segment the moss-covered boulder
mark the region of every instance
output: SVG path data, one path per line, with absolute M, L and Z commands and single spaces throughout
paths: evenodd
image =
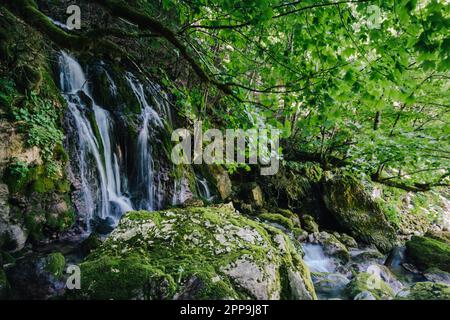
M 426 237 L 414 236 L 406 244 L 407 251 L 406 252 L 409 258 L 420 268 L 424 270 L 430 268 L 436 268 L 440 269 L 444 271 L 450 272 L 450 245 L 444 242 L 434 239 Z
M 57 252 L 48 255 L 45 260 L 45 271 L 49 272 L 50 273 L 55 277 L 60 278 L 63 276 L 64 270 L 66 263 L 65 258 L 61 253 Z
M 106 299 L 255 299 L 316 299 L 309 271 L 291 240 L 279 229 L 248 219 L 233 209 L 230 204 L 212 207 L 196 207 L 171 209 L 155 212 L 129 212 L 121 220 L 118 226 L 98 249 L 94 250 L 81 265 L 82 283 L 81 290 L 76 293 L 77 298 Z
M 315 233 L 319 232 L 319 227 L 314 218 L 310 215 L 305 214 L 301 216 L 301 221 L 303 229 L 307 231 L 309 233 Z
M 316 238 L 319 243 L 323 246 L 324 251 L 327 255 L 336 257 L 340 259 L 341 261 L 346 262 L 350 260 L 350 254 L 346 246 L 341 242 L 332 234 L 323 231 L 317 234 L 316 233 Z
M 450 286 L 441 283 L 425 282 L 420 282 L 413 285 L 409 290 L 405 290 L 401 292 L 397 295 L 397 298 L 403 300 L 450 300 Z
M 265 213 L 258 215 L 258 218 L 263 221 L 273 224 L 276 226 L 279 226 L 287 230 L 293 230 L 294 228 L 294 222 L 289 218 L 281 214 L 277 213 Z
M 335 227 L 347 233 L 358 240 L 370 244 L 374 244 L 380 251 L 387 252 L 392 249 L 396 240 L 396 236 L 394 228 L 388 222 L 381 207 L 372 198 L 362 184 L 349 174 L 341 174 L 334 175 L 328 174 L 324 180 L 323 184 L 324 196 L 324 201 L 332 220 L 334 221 Z
M 393 291 L 389 285 L 381 279 L 381 277 L 375 274 L 365 273 L 367 272 L 361 272 L 354 277 L 347 286 L 345 290 L 349 298 L 353 299 L 363 292 L 368 292 L 377 300 L 389 300 L 393 299 L 395 295 Z

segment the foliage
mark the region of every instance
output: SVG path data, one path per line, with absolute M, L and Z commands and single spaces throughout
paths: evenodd
M 57 110 L 50 100 L 44 99 L 32 91 L 22 107 L 15 107 L 13 110 L 13 114 L 21 129 L 26 132 L 28 145 L 32 146 L 36 146 L 40 148 L 43 159 L 50 162 L 53 160 L 53 153 L 57 145 L 61 144 L 64 136 L 58 125 L 59 116 Z M 53 166 L 49 166 L 50 170 L 49 175 L 56 174 L 57 169 Z
M 14 100 L 15 94 L 14 83 L 11 79 L 2 77 L 1 79 L 0 77 L 0 106 L 2 106 L 8 108 L 11 106 Z
M 151 14 L 156 15 L 162 12 L 179 18 L 178 23 L 170 23 L 184 36 L 194 55 L 217 79 L 231 87 L 234 94 L 222 99 L 224 105 L 198 108 L 202 112 L 224 120 L 227 125 L 246 128 L 254 119 L 273 127 L 288 127 L 290 147 L 319 155 L 323 159 L 334 157 L 347 160 L 353 168 L 389 182 L 398 181 L 409 186 L 416 184 L 448 184 L 450 119 L 449 96 L 449 38 L 448 33 L 450 10 L 447 2 L 435 0 L 429 1 L 406 0 L 396 1 L 293 1 L 268 0 L 248 1 L 164 0 L 161 9 L 153 6 Z M 192 104 L 199 103 L 198 90 L 202 101 L 216 101 L 217 90 L 200 87 L 184 96 Z

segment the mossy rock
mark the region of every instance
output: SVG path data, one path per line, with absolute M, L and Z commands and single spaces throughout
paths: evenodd
M 431 232 L 433 231 L 428 231 L 425 235 L 426 237 L 434 239 L 445 243 L 449 245 L 450 245 L 450 232 L 448 231 L 444 232 L 446 231 L 436 232 L 438 231 Z
M 373 297 L 377 300 L 389 300 L 393 299 L 395 295 L 391 287 L 385 282 L 376 274 L 371 274 L 363 272 L 356 275 L 350 282 L 347 286 L 345 291 L 349 298 L 353 299 L 360 293 L 366 291 L 371 293 Z
M 283 215 L 275 213 L 264 213 L 259 215 L 258 214 L 258 218 L 264 221 L 265 221 L 279 225 L 283 227 L 288 230 L 293 230 L 294 228 L 294 222 L 290 219 L 286 217 Z
M 336 175 L 328 174 L 323 182 L 324 196 L 324 201 L 332 220 L 334 220 L 336 229 L 347 233 L 356 239 L 365 243 L 374 245 L 381 251 L 386 253 L 394 247 L 396 240 L 396 235 L 395 230 L 387 220 L 381 207 L 371 196 L 367 191 L 363 184 L 350 174 L 346 173 L 341 173 Z
M 448 285 L 450 285 L 450 273 L 448 272 L 443 271 L 437 268 L 429 268 L 423 274 L 427 281 L 433 282 L 436 283 L 442 283 Z
M 308 269 L 301 258 L 298 250 L 287 235 L 277 228 L 248 219 L 237 212 L 229 205 L 221 205 L 212 207 L 177 208 L 154 212 L 138 211 L 127 213 L 121 220 L 119 224 L 100 247 L 96 249 L 80 264 L 83 284 L 81 290 L 71 294 L 83 299 L 290 299 L 316 299 L 315 294 Z
M 314 218 L 310 215 L 305 214 L 301 216 L 301 220 L 304 231 L 305 230 L 309 233 L 315 233 L 319 232 L 319 227 Z
M 414 236 L 406 244 L 407 251 L 406 252 L 408 256 L 417 266 L 423 270 L 430 268 L 437 268 L 450 273 L 450 245 L 444 242 L 434 239 L 426 237 Z
M 403 300 L 450 300 L 450 286 L 445 284 L 440 283 L 426 282 L 420 282 L 413 285 L 409 290 L 399 293 L 397 298 Z
M 65 257 L 61 254 L 61 253 L 57 252 L 56 253 L 52 253 L 47 256 L 45 260 L 45 265 L 44 269 L 51 274 L 56 277 L 59 278 L 63 276 L 66 263 Z

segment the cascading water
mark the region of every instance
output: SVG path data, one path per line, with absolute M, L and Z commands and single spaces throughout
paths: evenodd
M 305 254 L 303 258 L 306 264 L 312 272 L 326 272 L 330 273 L 335 271 L 336 266 L 331 258 L 326 256 L 321 245 L 315 244 L 303 244 L 303 250 Z
M 90 220 L 97 215 L 102 219 L 111 218 L 115 222 L 122 213 L 133 209 L 131 202 L 122 192 L 120 183 L 121 175 L 117 162 L 118 156 L 114 151 L 111 142 L 111 131 L 114 130 L 114 125 L 108 112 L 96 104 L 90 94 L 86 77 L 79 63 L 64 51 L 60 57 L 60 64 L 61 68 L 60 79 L 61 88 L 69 106 L 69 110 L 75 122 L 77 130 L 79 155 L 77 161 L 81 178 L 82 193 L 85 203 L 85 216 L 87 229 L 90 230 Z M 91 105 L 95 121 L 91 122 L 88 117 L 89 111 L 89 102 Z M 93 179 L 98 181 L 98 189 L 91 183 Z M 99 131 L 99 135 L 95 135 L 95 129 Z
M 113 227 L 123 213 L 134 209 L 155 210 L 162 207 L 164 199 L 162 174 L 155 169 L 155 163 L 152 153 L 152 145 L 158 141 L 155 132 L 164 127 L 164 121 L 148 102 L 144 86 L 130 73 L 126 74 L 126 79 L 131 90 L 140 104 L 142 112 L 139 118 L 141 122 L 138 131 L 137 141 L 125 142 L 126 146 L 120 145 L 118 128 L 111 113 L 96 103 L 90 91 L 89 84 L 79 63 L 67 53 L 62 52 L 59 59 L 60 67 L 60 84 L 63 95 L 68 102 L 69 120 L 72 124 L 73 129 L 69 140 L 75 145 L 73 154 L 76 158 L 71 161 L 71 166 L 75 166 L 79 182 L 77 187 L 81 197 L 82 207 L 77 209 L 84 215 L 87 232 L 91 230 L 91 224 L 98 218 L 105 221 Z M 163 115 L 170 113 L 166 100 L 167 96 L 160 97 L 151 96 Z M 112 96 L 117 95 L 117 88 L 110 76 L 106 73 L 107 78 L 110 84 L 110 92 Z M 126 155 L 128 144 L 132 144 L 137 154 Z M 127 168 L 135 168 L 131 177 Z
M 197 184 L 198 182 L 199 188 L 200 196 L 206 200 L 209 201 L 213 200 L 212 199 L 211 191 L 210 190 L 206 179 L 197 179 Z

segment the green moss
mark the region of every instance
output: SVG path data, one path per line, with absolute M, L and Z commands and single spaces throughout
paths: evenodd
M 446 243 L 438 240 L 425 237 L 413 236 L 411 240 L 406 243 L 408 257 L 413 260 L 416 265 L 423 270 L 434 267 L 438 268 L 444 271 L 450 272 L 450 246 Z
M 346 294 L 352 299 L 358 294 L 364 291 L 368 291 L 378 300 L 382 300 L 391 299 L 394 297 L 394 293 L 390 286 L 386 283 L 380 278 L 376 275 L 372 275 L 368 273 L 363 272 L 356 275 L 347 286 L 345 289 Z
M 62 232 L 70 228 L 75 222 L 76 217 L 75 214 L 74 210 L 70 209 L 68 211 L 61 213 L 57 214 L 55 213 L 53 214 L 47 213 L 46 216 L 45 226 L 50 229 L 54 231 Z
M 155 212 L 140 211 L 127 213 L 122 219 L 120 224 L 101 246 L 90 253 L 86 260 L 81 265 L 84 284 L 80 293 L 82 298 L 114 298 L 171 299 L 174 293 L 196 299 L 243 299 L 254 298 L 251 292 L 237 283 L 225 273 L 226 268 L 232 268 L 239 259 L 246 259 L 262 270 L 264 277 L 275 277 L 275 283 L 288 283 L 281 271 L 283 267 L 299 274 L 311 297 L 315 295 L 308 271 L 295 247 L 287 236 L 278 229 L 249 219 L 244 217 L 226 205 L 215 207 L 199 207 L 179 208 Z M 278 267 L 269 274 L 264 269 L 270 262 Z M 287 292 L 292 292 L 289 297 L 300 293 L 294 290 L 281 288 Z M 159 287 L 169 288 L 163 292 L 153 293 Z M 151 283 L 147 279 L 157 276 L 158 281 Z M 150 283 L 146 288 L 142 285 L 146 283 Z
M 69 193 L 71 190 L 71 184 L 69 180 L 67 179 L 62 179 L 55 181 L 55 188 L 57 192 L 62 194 Z
M 40 193 L 47 193 L 51 192 L 55 189 L 55 185 L 53 180 L 47 177 L 41 176 L 36 180 L 34 181 L 31 188 L 32 188 L 32 191 Z
M 173 296 L 175 289 L 175 282 L 173 278 L 161 270 L 153 266 L 139 255 L 131 255 L 127 257 L 105 256 L 98 259 L 86 262 L 81 264 L 81 273 L 83 276 L 83 281 L 88 287 L 82 290 L 81 297 L 88 296 L 92 299 L 129 299 L 133 297 L 150 300 L 157 299 L 167 299 Z
M 268 213 L 264 213 L 259 215 L 258 214 L 258 218 L 264 221 L 268 221 L 269 222 L 278 224 L 289 230 L 291 230 L 295 227 L 293 221 L 280 214 Z
M 428 231 L 425 235 L 426 237 L 434 239 L 447 244 L 450 245 L 450 232 L 446 231 L 448 232 L 441 231 L 443 232 L 434 232 Z
M 409 295 L 401 299 L 412 300 L 450 300 L 450 286 L 440 283 L 424 282 L 420 282 L 422 283 L 417 283 L 413 285 L 410 289 Z
M 5 169 L 4 176 L 4 180 L 7 185 L 10 192 L 14 193 L 23 191 L 30 182 L 32 178 L 31 169 L 27 163 L 19 160 L 15 160 Z
M 292 211 L 287 209 L 283 209 L 279 208 L 277 211 L 278 214 L 280 214 L 285 217 L 292 220 L 298 217 L 297 216 L 297 215 L 292 212 Z
M 29 239 L 34 240 L 38 241 L 43 239 L 44 237 L 45 214 L 45 213 L 46 212 L 32 212 L 25 215 L 25 225 L 27 230 L 29 234 Z
M 300 228 L 296 227 L 295 226 L 292 230 L 295 240 L 296 239 L 303 234 L 303 230 Z
M 316 223 L 314 219 L 311 215 L 305 215 L 307 214 L 303 215 L 302 214 L 301 220 L 303 228 L 309 233 L 315 233 L 319 232 L 319 227 L 317 223 Z
M 49 272 L 54 276 L 58 278 L 62 277 L 66 263 L 65 258 L 61 253 L 57 252 L 56 253 L 52 253 L 46 257 L 46 261 L 45 270 Z
M 63 163 L 67 163 L 69 160 L 69 156 L 62 145 L 63 144 L 58 144 L 55 146 L 54 153 L 54 159 Z

